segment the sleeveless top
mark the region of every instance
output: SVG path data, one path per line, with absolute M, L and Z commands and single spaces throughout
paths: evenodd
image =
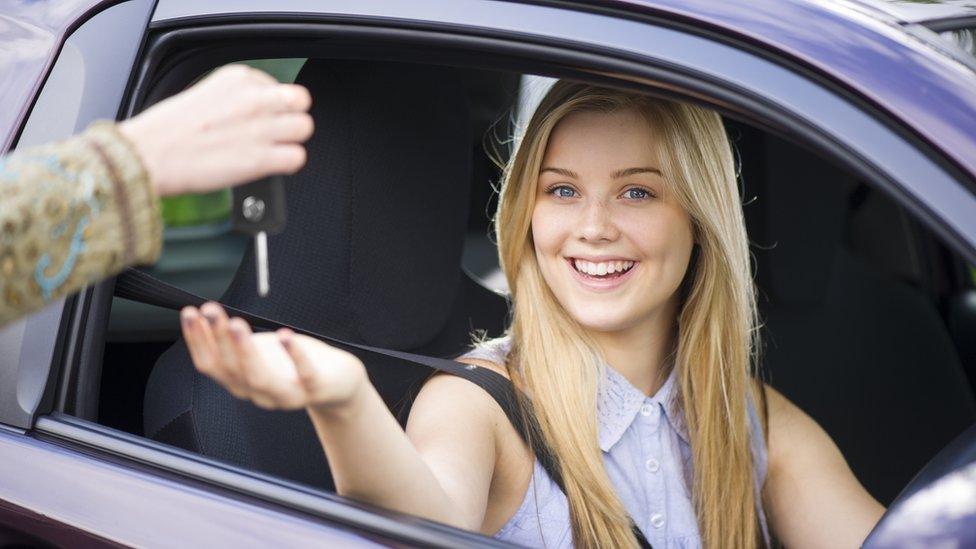
M 655 549 L 701 547 L 701 539 L 691 499 L 691 449 L 682 414 L 674 412 L 673 400 L 677 390 L 673 371 L 659 390 L 651 397 L 646 396 L 621 374 L 605 363 L 604 374 L 597 401 L 598 440 L 608 474 L 624 507 Z M 527 547 L 566 548 L 573 547 L 567 498 L 536 460 L 531 479 L 520 507 L 493 537 Z M 750 399 L 749 412 L 757 510 L 762 532 L 768 547 L 770 542 L 766 518 L 759 497 L 767 466 L 767 452 L 759 418 Z M 503 364 L 511 345 L 509 337 L 502 337 L 484 343 L 458 358 L 473 358 Z

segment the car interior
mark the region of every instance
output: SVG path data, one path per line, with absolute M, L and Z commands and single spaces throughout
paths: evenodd
M 232 232 L 226 218 L 166 229 L 165 252 L 159 264 L 143 269 L 164 281 L 234 307 L 346 341 L 440 357 L 457 357 L 470 347 L 473 335 L 493 337 L 504 332 L 509 310 L 490 225 L 502 163 L 512 151 L 514 133 L 552 79 L 542 75 L 440 64 L 341 58 L 275 58 L 253 62 L 311 90 L 316 131 L 308 144 L 308 166 L 286 179 L 287 227 L 269 238 L 270 295 L 257 297 L 254 257 L 247 237 Z M 883 505 L 891 502 L 924 464 L 976 418 L 976 273 L 892 198 L 813 149 L 731 115 L 725 120 L 735 150 L 763 326 L 762 376 L 810 415 L 832 436 L 860 481 Z M 237 399 L 194 369 L 179 332 L 178 313 L 117 297 L 112 300 L 101 353 L 96 416 L 84 419 L 248 469 L 334 492 L 327 462 L 304 412 L 269 412 Z M 401 422 L 430 369 L 371 354 L 365 361 L 372 381 Z

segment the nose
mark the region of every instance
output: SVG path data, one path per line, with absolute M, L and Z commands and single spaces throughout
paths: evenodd
M 578 228 L 578 232 L 580 240 L 589 242 L 612 241 L 618 238 L 619 234 L 618 229 L 613 221 L 609 206 L 603 200 L 591 200 L 586 204 L 583 217 Z

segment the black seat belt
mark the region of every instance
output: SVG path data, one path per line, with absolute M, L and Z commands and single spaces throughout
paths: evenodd
M 527 412 L 524 416 L 519 410 L 519 399 L 515 388 L 507 378 L 491 370 L 450 360 L 349 342 L 293 326 L 223 304 L 220 304 L 230 315 L 240 317 L 256 327 L 272 330 L 284 327 L 298 333 L 343 346 L 362 350 L 419 364 L 466 379 L 482 388 L 498 403 L 522 439 L 529 444 L 536 458 L 550 477 L 565 494 L 565 487 L 557 461 L 541 436 L 541 431 L 533 414 Z M 178 311 L 186 306 L 199 306 L 208 300 L 169 284 L 137 269 L 128 268 L 116 277 L 114 294 L 118 297 Z M 642 549 L 652 549 L 651 545 L 635 523 L 631 520 L 633 531 Z M 523 400 L 523 406 L 529 407 L 530 403 Z

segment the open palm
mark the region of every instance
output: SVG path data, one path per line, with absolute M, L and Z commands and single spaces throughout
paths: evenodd
M 230 319 L 217 303 L 208 302 L 200 308 L 186 307 L 181 312 L 182 330 L 194 365 L 202 373 L 217 381 L 236 397 L 250 400 L 262 408 L 292 410 L 316 406 L 328 407 L 340 405 L 350 400 L 366 380 L 365 368 L 358 357 L 313 338 L 297 334 L 288 329 L 254 334 L 247 322 L 239 318 Z

